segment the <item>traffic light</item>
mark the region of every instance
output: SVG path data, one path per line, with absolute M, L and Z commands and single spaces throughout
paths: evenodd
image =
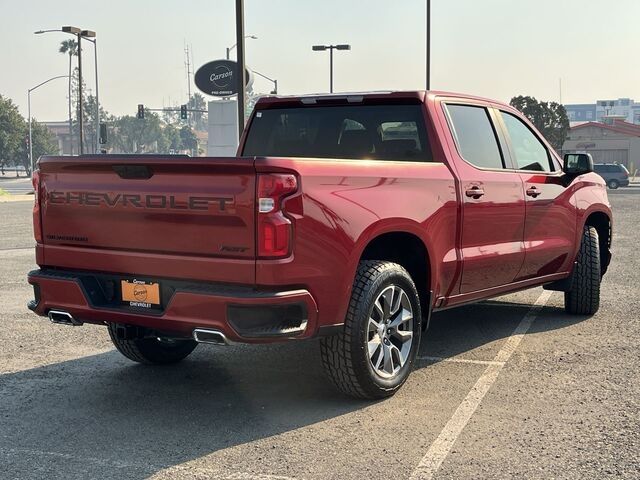
M 180 110 L 180 118 L 183 120 L 187 120 L 188 118 L 187 105 L 185 104 L 186 105 L 181 105 Z
M 27 149 L 27 151 L 30 147 L 30 139 L 28 135 L 25 138 L 25 145 Z
M 138 104 L 137 117 L 139 119 L 144 119 L 144 105 L 142 104 Z

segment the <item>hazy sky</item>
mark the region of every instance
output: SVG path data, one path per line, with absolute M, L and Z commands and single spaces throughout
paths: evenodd
M 559 100 L 559 77 L 562 81 L 564 103 L 592 102 L 603 98 L 630 97 L 640 101 L 640 63 L 639 56 L 640 0 L 433 0 L 432 56 L 433 60 L 432 88 L 466 92 L 503 100 L 518 94 L 529 94 L 545 100 Z M 195 67 L 225 55 L 225 48 L 235 43 L 234 0 L 112 0 L 63 2 L 48 0 L 0 0 L 0 93 L 13 99 L 26 116 L 27 89 L 52 76 L 67 74 L 67 57 L 57 53 L 59 42 L 69 37 L 61 32 L 34 36 L 33 31 L 73 25 L 98 32 L 101 104 L 112 114 L 135 114 L 138 102 L 154 108 L 186 102 L 187 82 L 184 65 L 184 43 L 192 45 Z M 247 65 L 278 80 L 280 93 L 285 95 L 328 91 L 328 53 L 310 51 L 313 43 L 351 43 L 352 51 L 335 53 L 335 91 L 351 91 L 425 88 L 425 0 L 246 0 L 246 33 L 258 36 L 259 40 L 247 40 Z M 32 115 L 42 120 L 64 120 L 67 114 L 66 80 L 56 80 L 32 93 Z M 87 86 L 93 89 L 93 46 L 86 44 L 83 61 Z M 258 78 L 255 89 L 267 93 L 272 84 Z

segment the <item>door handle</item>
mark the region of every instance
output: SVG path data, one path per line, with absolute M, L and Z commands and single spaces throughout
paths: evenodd
M 526 190 L 526 194 L 531 197 L 535 198 L 541 194 L 541 192 L 537 190 L 537 187 L 533 186 L 531 186 Z
M 469 188 L 468 188 L 465 193 L 467 197 L 474 198 L 472 199 L 477 199 L 481 198 L 484 194 L 485 193 L 483 189 L 478 186 L 473 186 Z

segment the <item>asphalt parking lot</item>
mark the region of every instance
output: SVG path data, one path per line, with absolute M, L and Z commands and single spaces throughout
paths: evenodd
M 615 217 L 614 260 L 604 280 L 600 313 L 590 318 L 565 316 L 561 294 L 535 289 L 435 315 L 422 343 L 418 365 L 403 389 L 394 398 L 374 403 L 351 400 L 336 393 L 322 375 L 317 342 L 267 346 L 200 347 L 184 363 L 169 367 L 143 367 L 130 362 L 115 351 L 104 328 L 95 326 L 69 327 L 54 325 L 29 313 L 25 306 L 32 294 L 24 276 L 34 267 L 30 202 L 0 203 L 0 300 L 0 478 L 97 478 L 298 479 L 477 478 L 640 479 L 640 250 L 637 239 L 640 216 L 640 188 L 630 187 L 610 193 Z

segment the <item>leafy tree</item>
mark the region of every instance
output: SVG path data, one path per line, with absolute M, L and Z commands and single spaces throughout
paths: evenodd
M 55 137 L 44 124 L 39 123 L 34 119 L 32 119 L 32 149 L 34 165 L 40 157 L 44 155 L 52 155 L 59 154 L 60 151 L 58 143 Z M 16 164 L 21 161 L 24 166 L 26 171 L 30 173 L 30 167 L 29 154 L 26 142 L 21 142 L 19 151 L 17 155 L 17 159 Z M 25 139 L 28 135 L 28 123 L 25 127 Z
M 0 165 L 5 166 L 15 165 L 20 151 L 20 146 L 25 143 L 25 123 L 24 119 L 20 114 L 16 105 L 9 99 L 0 95 Z
M 73 56 L 78 56 L 78 45 L 76 40 L 70 39 L 61 42 L 59 49 L 59 53 L 69 55 L 69 67 L 68 90 L 68 101 L 69 117 L 68 115 L 70 129 L 71 131 L 72 127 L 73 118 L 72 111 L 72 62 Z M 71 154 L 73 154 L 73 140 L 71 137 Z
M 112 123 L 112 128 L 110 144 L 116 152 L 123 153 L 163 153 L 168 152 L 170 142 L 164 135 L 162 122 L 157 114 L 146 111 L 144 120 L 131 116 L 125 116 L 115 119 Z
M 197 149 L 197 138 L 191 128 L 187 126 L 185 126 L 180 129 L 179 135 L 181 140 L 181 149 L 193 151 Z
M 511 99 L 510 105 L 517 109 L 525 115 L 543 135 L 556 150 L 561 150 L 569 130 L 570 126 L 569 120 L 564 106 L 554 102 L 540 102 L 533 97 L 527 96 L 518 96 Z
M 204 119 L 204 114 L 200 111 L 207 110 L 207 104 L 205 98 L 199 93 L 194 93 L 191 97 L 188 103 L 188 110 L 201 110 L 198 112 L 189 112 L 192 120 L 192 124 L 196 130 L 207 131 L 207 124 Z
M 28 124 L 20 114 L 16 106 L 11 100 L 0 95 L 0 164 L 3 168 L 6 166 L 23 165 L 27 171 L 31 171 L 28 153 Z M 50 154 L 55 154 L 59 152 L 58 145 L 50 131 L 43 125 L 32 119 L 32 148 L 35 162 L 41 155 Z

